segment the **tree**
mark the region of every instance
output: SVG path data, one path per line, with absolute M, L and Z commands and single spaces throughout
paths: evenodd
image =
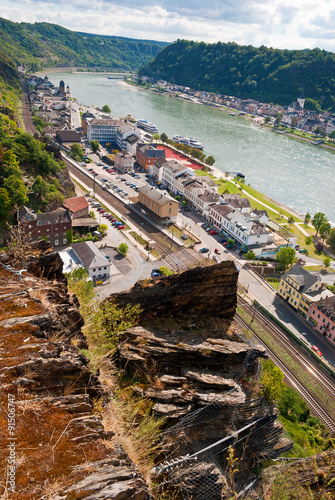
M 323 223 L 319 230 L 320 235 L 323 240 L 327 238 L 330 234 L 331 228 L 331 226 L 329 222 Z
M 71 146 L 70 151 L 70 155 L 73 159 L 77 161 L 81 161 L 83 159 L 84 155 L 83 151 L 80 145 L 76 143 L 73 143 Z
M 12 201 L 13 205 L 20 207 L 21 206 L 28 202 L 27 190 L 22 180 L 17 178 L 13 175 L 5 179 L 3 186 L 8 192 Z
M 158 268 L 159 273 L 163 276 L 168 276 L 174 273 L 173 272 L 173 271 L 166 266 L 162 266 Z
M 163 133 L 160 135 L 160 138 L 162 142 L 166 142 L 168 138 L 167 134 Z
M 305 241 L 306 245 L 308 245 L 312 244 L 313 240 L 312 236 L 307 236 L 309 237 L 306 237 Z
M 186 199 L 185 198 L 182 202 L 182 206 L 185 207 L 188 205 L 188 200 Z
M 178 202 L 179 201 L 181 200 L 181 196 L 180 195 L 176 195 L 175 198 Z
M 43 196 L 44 197 L 49 191 L 49 186 L 47 182 L 39 175 L 35 180 L 34 184 L 32 186 L 32 191 L 33 191 L 35 195 L 42 197 Z
M 214 157 L 210 155 L 205 159 L 205 163 L 210 166 L 214 165 L 215 161 Z
M 277 128 L 278 128 L 279 125 L 282 119 L 282 114 L 280 113 L 278 113 L 275 119 L 274 123 L 274 127 Z
M 309 224 L 309 223 L 311 219 L 311 215 L 308 211 L 305 215 L 304 222 L 305 224 Z
M 327 268 L 329 268 L 331 263 L 331 261 L 330 257 L 326 256 L 328 257 L 325 257 L 323 261 L 323 265 Z
M 288 266 L 293 264 L 296 260 L 295 250 L 293 248 L 289 247 L 282 247 L 278 252 L 276 256 L 276 260 L 278 261 L 280 267 L 285 270 Z
M 12 207 L 12 202 L 7 190 L 3 188 L 0 188 L 0 220 L 3 220 L 7 218 Z
M 334 251 L 335 249 L 335 228 L 332 228 L 329 235 L 327 239 L 327 243 Z
M 99 227 L 99 231 L 102 233 L 106 233 L 108 229 L 108 226 L 105 224 L 101 224 Z
M 291 216 L 289 217 L 288 218 L 288 224 L 291 225 L 294 223 L 294 218 L 295 217 Z
M 312 220 L 312 224 L 316 230 L 316 234 L 317 236 L 322 225 L 328 222 L 328 220 L 325 215 L 325 214 L 321 212 L 317 212 L 314 216 Z
M 102 108 L 102 111 L 107 114 L 110 114 L 111 112 L 111 110 L 108 105 L 104 105 Z
M 280 400 L 283 391 L 285 387 L 284 380 L 284 375 L 282 371 L 277 367 L 275 365 L 272 360 L 266 360 L 262 362 L 261 383 L 263 387 L 263 393 L 267 398 L 276 403 Z
M 66 232 L 66 236 L 67 244 L 69 244 L 73 242 L 73 230 L 71 229 Z
M 89 276 L 88 271 L 83 267 L 79 267 L 71 272 L 66 274 L 68 280 L 68 284 L 69 290 L 77 296 L 80 302 L 81 309 L 89 304 L 94 297 L 94 284 L 92 280 Z
M 128 249 L 128 245 L 125 243 L 121 243 L 117 249 L 120 254 L 125 257 L 127 255 Z
M 160 135 L 157 133 L 156 133 L 152 135 L 152 139 L 154 139 L 156 143 L 160 140 Z
M 233 247 L 234 245 L 234 240 L 232 239 L 228 239 L 227 246 L 229 247 Z
M 96 153 L 99 149 L 100 145 L 98 141 L 99 140 L 92 140 L 90 143 L 90 145 L 94 153 Z
M 256 257 L 255 253 L 253 251 L 249 250 L 248 252 L 244 254 L 244 258 L 247 260 L 254 260 Z
M 270 116 L 266 116 L 264 121 L 266 122 L 264 123 L 269 123 L 271 121 L 271 117 Z

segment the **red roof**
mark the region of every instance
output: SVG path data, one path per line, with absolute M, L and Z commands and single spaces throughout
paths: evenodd
M 77 197 L 73 197 L 69 198 L 64 201 L 63 206 L 67 208 L 73 213 L 83 209 L 88 208 L 88 203 L 85 197 L 84 196 L 81 196 Z

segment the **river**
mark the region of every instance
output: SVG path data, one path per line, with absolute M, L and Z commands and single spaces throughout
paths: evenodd
M 231 116 L 227 113 L 218 109 L 149 92 L 117 80 L 107 79 L 106 74 L 66 72 L 62 71 L 51 72 L 47 74 L 56 87 L 61 79 L 70 87 L 72 96 L 85 105 L 99 107 L 108 104 L 112 111 L 112 116 L 124 116 L 130 113 L 136 118 L 145 118 L 156 124 L 160 133 L 165 132 L 170 138 L 176 134 L 196 138 L 205 145 L 204 153 L 213 155 L 216 160 L 215 166 L 223 171 L 239 171 L 246 175 L 246 183 L 277 201 L 304 215 L 308 211 L 312 214 L 320 211 L 325 213 L 328 219 L 335 225 L 334 181 L 335 177 L 335 153 L 326 149 L 276 134 L 267 129 L 263 129 L 252 124 L 250 120 L 239 116 Z

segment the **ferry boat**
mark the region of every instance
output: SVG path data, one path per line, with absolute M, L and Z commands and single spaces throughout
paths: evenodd
M 137 119 L 136 126 L 139 128 L 141 128 L 151 133 L 157 133 L 158 131 L 157 126 L 152 123 L 151 123 L 145 119 L 139 119 L 138 121 Z
M 189 145 L 190 147 L 202 150 L 204 148 L 202 144 L 195 138 L 192 138 L 184 137 L 180 135 L 174 135 L 172 138 L 173 141 L 179 143 L 181 143 L 185 145 Z

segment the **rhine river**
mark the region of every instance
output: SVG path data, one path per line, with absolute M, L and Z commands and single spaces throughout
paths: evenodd
M 171 139 L 174 134 L 197 138 L 204 146 L 206 155 L 212 154 L 216 160 L 215 167 L 223 171 L 242 172 L 246 178 L 246 183 L 277 201 L 304 215 L 308 210 L 312 215 L 320 211 L 325 213 L 328 219 L 335 225 L 335 207 L 334 198 L 335 176 L 335 153 L 331 151 L 280 135 L 252 124 L 250 120 L 239 116 L 230 116 L 227 112 L 211 107 L 156 94 L 128 85 L 121 81 L 108 79 L 106 74 L 59 72 L 48 72 L 49 79 L 57 86 L 60 80 L 64 80 L 65 86 L 70 85 L 71 94 L 78 102 L 88 106 L 101 107 L 106 104 L 110 107 L 112 116 L 124 116 L 130 114 L 137 119 L 144 118 L 157 125 L 159 133 L 165 132 Z

